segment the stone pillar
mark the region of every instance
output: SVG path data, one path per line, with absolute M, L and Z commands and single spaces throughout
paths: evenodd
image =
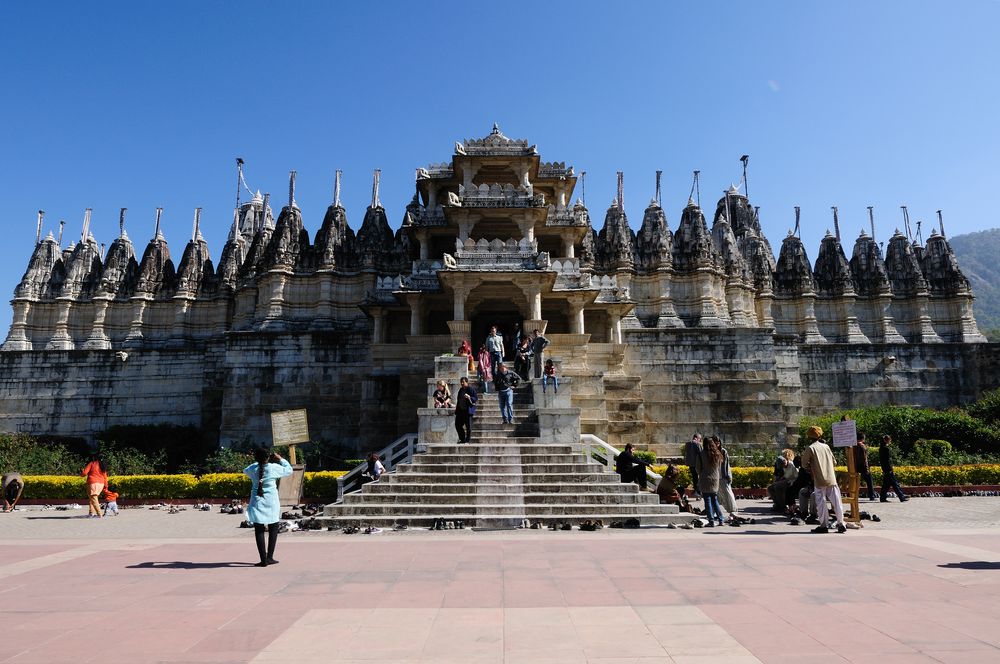
M 856 312 L 856 297 L 853 293 L 849 293 L 842 296 L 840 310 L 845 326 L 845 338 L 847 343 L 859 343 L 868 344 L 870 341 L 861 329 Z
M 699 294 L 699 309 L 700 315 L 699 326 L 704 327 L 723 327 L 724 323 L 719 316 L 714 293 L 714 276 L 709 270 L 699 270 L 696 274 L 696 282 L 698 286 Z
M 318 275 L 320 280 L 319 285 L 319 299 L 317 305 L 317 314 L 310 327 L 313 329 L 321 329 L 331 326 L 333 322 L 332 297 L 332 274 L 328 272 L 320 272 Z
M 773 301 L 773 292 L 770 290 L 764 290 L 756 298 L 756 306 L 758 322 L 761 327 L 770 328 L 774 328 L 775 324 L 772 311 Z
M 891 312 L 891 307 L 892 297 L 890 292 L 885 292 L 878 296 L 876 302 L 880 314 L 879 318 L 881 331 L 881 339 L 882 343 L 905 343 L 905 339 L 899 332 L 895 325 Z
M 529 242 L 534 241 L 535 237 L 533 221 L 529 220 L 516 221 L 516 223 L 521 233 L 523 238 L 528 240 Z
M 472 225 L 473 225 L 470 219 L 460 219 L 458 223 L 459 229 L 459 234 L 458 239 L 462 240 L 463 242 L 469 239 L 471 231 Z
M 929 297 L 926 291 L 922 291 L 914 298 L 917 306 L 917 323 L 921 343 L 939 343 L 942 341 L 933 327 L 932 321 L 928 312 L 929 306 Z
M 575 258 L 575 247 L 572 238 L 564 237 L 563 240 L 563 256 L 567 258 Z
M 185 344 L 187 315 L 190 308 L 191 303 L 194 299 L 182 294 L 178 295 L 173 298 L 176 307 L 174 324 L 169 345 L 175 347 L 180 347 Z
M 574 300 L 569 300 L 570 310 L 570 334 L 584 334 L 584 308 L 582 304 Z
M 419 254 L 420 260 L 429 260 L 430 244 L 430 239 L 428 233 L 425 231 L 420 231 L 416 233 L 416 238 L 419 244 Z
M 410 335 L 414 336 L 423 334 L 422 317 L 424 308 L 422 299 L 417 295 L 412 295 L 407 297 L 411 315 L 410 318 Z
M 74 347 L 73 341 L 68 332 L 68 319 L 72 302 L 71 298 L 68 297 L 57 300 L 58 313 L 53 335 L 46 346 L 46 350 L 72 350 Z
M 541 319 L 541 291 L 540 287 L 534 284 L 522 285 L 521 289 L 527 299 L 528 307 L 528 318 L 535 320 Z
M 380 308 L 373 308 L 371 312 L 373 324 L 373 328 L 372 339 L 373 343 L 384 343 L 385 334 L 384 333 L 384 311 Z
M 819 331 L 818 324 L 815 314 L 815 305 L 816 295 L 811 291 L 801 295 L 801 308 L 802 314 L 800 320 L 801 327 L 800 333 L 805 343 L 825 343 L 826 340 Z
M 622 343 L 621 338 L 621 318 L 620 314 L 616 312 L 614 313 L 608 312 L 608 319 L 609 323 L 608 332 L 608 337 L 609 343 L 619 344 Z
M 143 327 L 143 317 L 147 302 L 147 299 L 152 299 L 150 295 L 145 294 L 131 298 L 132 314 L 129 330 L 123 343 L 124 347 L 132 348 L 141 346 L 144 340 Z
M 671 293 L 672 276 L 667 270 L 659 270 L 657 282 L 659 285 L 660 296 L 659 303 L 659 312 L 656 322 L 657 327 L 669 328 L 684 327 L 683 321 L 678 316 Z
M 32 350 L 32 345 L 26 334 L 28 316 L 31 304 L 30 300 L 15 300 L 13 304 L 13 318 L 11 327 L 7 338 L 2 347 L 2 351 L 27 350 Z
M 432 180 L 428 186 L 428 193 L 426 209 L 429 213 L 433 214 L 437 207 L 437 189 Z
M 473 185 L 473 180 L 478 171 L 478 165 L 476 165 L 467 161 L 463 166 L 463 184 L 466 190 L 469 190 Z
M 453 319 L 456 321 L 465 321 L 465 304 L 469 291 L 466 287 L 456 285 L 453 289 L 454 304 L 453 305 Z
M 261 325 L 262 330 L 282 330 L 286 328 L 286 323 L 284 319 L 285 303 L 284 293 L 287 276 L 284 272 L 276 271 L 270 271 L 264 281 L 265 287 L 270 286 L 270 296 L 267 305 L 266 315 Z
M 105 329 L 105 322 L 107 309 L 111 298 L 106 297 L 95 297 L 93 301 L 94 309 L 94 318 L 91 333 L 82 348 L 86 350 L 105 350 L 111 348 L 110 340 L 106 334 Z

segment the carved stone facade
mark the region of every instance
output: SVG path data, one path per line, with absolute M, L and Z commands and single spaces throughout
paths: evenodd
M 700 206 L 689 200 L 674 230 L 657 198 L 649 203 L 637 233 L 630 226 L 620 194 L 607 210 L 598 233 L 582 200 L 572 203 L 577 174 L 563 162 L 542 162 L 534 145 L 505 137 L 496 126 L 487 137 L 457 143 L 451 161 L 417 169 L 416 192 L 394 233 L 378 194 L 378 177 L 357 235 L 351 228 L 338 189 L 312 239 L 293 194 L 274 220 L 269 197 L 258 194 L 235 210 L 229 235 L 216 265 L 200 232 L 200 216 L 176 266 L 158 222 L 139 259 L 124 227 L 105 255 L 89 231 L 63 249 L 51 235 L 38 243 L 13 297 L 14 318 L 0 357 L 0 426 L 6 429 L 89 436 L 112 424 L 158 420 L 201 425 L 224 441 L 268 435 L 267 412 L 302 406 L 314 413 L 313 432 L 364 449 L 412 429 L 431 358 L 467 339 L 478 345 L 491 324 L 543 330 L 552 341 L 551 352 L 575 381 L 574 404 L 583 409 L 583 429 L 619 444 L 631 441 L 666 453 L 695 429 L 721 432 L 735 442 L 784 442 L 802 409 L 829 408 L 855 400 L 951 405 L 971 398 L 997 381 L 982 367 L 995 367 L 996 347 L 985 345 L 972 316 L 972 292 L 945 237 L 935 234 L 920 248 L 898 232 L 889 241 L 885 259 L 873 238 L 860 234 L 849 259 L 838 237 L 827 234 L 812 265 L 800 239 L 789 233 L 776 260 L 751 202 L 733 187 L 718 200 L 710 227 Z M 157 391 L 148 381 L 166 381 L 157 417 L 132 401 Z

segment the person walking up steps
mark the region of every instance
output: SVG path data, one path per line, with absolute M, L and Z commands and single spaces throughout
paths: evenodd
M 497 391 L 500 410 L 502 419 L 505 424 L 509 424 L 513 423 L 513 388 L 516 387 L 519 381 L 517 375 L 507 370 L 506 364 L 501 362 L 498 366 L 498 368 L 494 375 L 494 385 Z
M 259 446 L 254 451 L 255 462 L 244 469 L 244 473 L 250 478 L 252 484 L 250 502 L 247 509 L 247 520 L 254 525 L 255 539 L 260 561 L 256 566 L 261 567 L 277 564 L 274 555 L 279 528 L 280 510 L 280 500 L 278 495 L 277 480 L 292 475 L 292 466 L 278 454 Z M 265 530 L 267 534 L 267 546 L 265 550 Z
M 498 332 L 496 326 L 490 327 L 490 333 L 486 341 L 486 348 L 490 356 L 491 366 L 495 375 L 504 359 L 505 351 L 503 338 Z
M 467 444 L 471 442 L 471 432 L 472 420 L 475 414 L 478 397 L 476 390 L 469 385 L 468 377 L 461 377 L 460 382 L 460 388 L 456 396 L 455 417 L 455 424 L 459 444 Z
M 829 512 L 827 504 L 828 499 L 833 506 L 838 534 L 846 532 L 840 489 L 836 479 L 834 458 L 831 448 L 822 440 L 823 430 L 817 426 L 812 426 L 807 433 L 808 438 L 813 441 L 802 453 L 802 468 L 810 472 L 814 483 L 814 498 L 817 508 L 819 523 L 811 532 L 820 534 L 829 532 L 828 526 Z
M 888 502 L 887 495 L 890 488 L 894 491 L 900 502 L 906 502 L 908 499 L 903 492 L 895 476 L 891 448 L 892 440 L 889 435 L 884 435 L 879 451 L 879 458 L 882 471 L 882 480 L 880 502 Z

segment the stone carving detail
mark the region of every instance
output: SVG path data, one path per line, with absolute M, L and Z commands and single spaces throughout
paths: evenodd
M 352 267 L 354 263 L 356 238 L 354 232 L 349 226 L 345 209 L 338 205 L 330 205 L 327 210 L 320 228 L 316 233 L 314 247 L 317 266 L 326 269 L 337 267 L 346 268 Z
M 897 296 L 908 296 L 927 291 L 927 284 L 921 270 L 916 256 L 913 247 L 904 235 L 897 229 L 889 242 L 885 263 L 893 294 Z
M 461 155 L 537 155 L 537 149 L 535 145 L 529 146 L 527 141 L 522 139 L 510 139 L 503 134 L 495 122 L 491 133 L 483 139 L 468 139 L 462 143 L 456 143 L 456 154 Z
M 939 234 L 934 230 L 928 240 L 924 250 L 921 265 L 931 295 L 944 296 L 965 295 L 971 291 L 970 283 L 958 266 L 957 260 L 952 249 L 944 236 Z
M 628 224 L 627 218 L 623 210 L 618 207 L 617 200 L 608 209 L 603 227 L 598 236 L 596 247 L 595 269 L 601 272 L 614 272 L 620 270 L 632 270 L 635 264 L 636 238 L 634 233 Z
M 855 244 L 850 262 L 850 268 L 856 293 L 861 296 L 870 297 L 890 292 L 890 286 L 885 264 L 883 260 L 880 248 L 875 240 L 862 231 Z
M 367 269 L 374 269 L 386 272 L 390 271 L 397 265 L 395 240 L 387 220 L 384 208 L 380 205 L 375 207 L 369 206 L 356 239 L 357 254 L 359 261 L 358 266 Z
M 266 270 L 277 268 L 293 268 L 297 265 L 300 253 L 309 246 L 308 233 L 304 230 L 300 211 L 296 206 L 290 207 L 285 206 L 281 212 L 263 255 L 260 268 Z
M 175 269 L 170 257 L 169 247 L 163 235 L 158 233 L 147 245 L 139 265 L 139 272 L 135 292 L 155 295 L 160 294 L 169 294 L 173 291 L 175 284 Z
M 679 271 L 689 271 L 709 267 L 715 267 L 719 261 L 717 254 L 702 211 L 693 201 L 689 200 L 687 207 L 683 211 L 679 227 L 673 238 L 673 267 Z
M 741 252 L 736 238 L 726 217 L 722 216 L 716 219 L 712 229 L 712 238 L 719 256 L 719 260 L 729 279 L 750 282 L 749 270 Z
M 75 246 L 66 265 L 66 276 L 60 291 L 60 296 L 79 297 L 89 297 L 95 293 L 100 282 L 102 267 L 99 247 L 92 234 L 88 235 L 87 239 Z
M 463 207 L 545 207 L 544 195 L 534 194 L 531 186 L 525 187 L 521 185 L 515 187 L 512 183 L 502 184 L 495 183 L 491 184 L 484 183 L 477 186 L 473 185 L 467 188 L 463 185 L 459 185 L 458 196 Z
M 775 292 L 784 295 L 800 295 L 814 292 L 813 272 L 803 244 L 797 236 L 790 232 L 782 244 L 775 275 Z
M 642 272 L 654 272 L 659 269 L 671 267 L 673 250 L 673 236 L 669 228 L 663 208 L 653 199 L 644 212 L 643 222 L 637 236 L 637 269 Z
M 49 283 L 53 276 L 53 271 L 57 266 L 62 269 L 61 251 L 50 231 L 46 238 L 36 245 L 35 249 L 29 261 L 28 267 L 14 293 L 15 298 L 39 299 L 45 295 Z
M 188 243 L 182 255 L 177 272 L 177 291 L 193 295 L 198 293 L 204 285 L 209 291 L 214 283 L 214 270 L 207 244 L 200 234 Z
M 838 239 L 828 231 L 821 244 L 814 271 L 814 282 L 817 294 L 828 296 L 838 296 L 854 292 L 852 276 L 849 265 L 842 247 Z
M 595 269 L 598 240 L 596 232 L 589 224 L 588 218 L 587 230 L 581 242 L 580 263 L 582 268 L 591 269 Z
M 762 232 L 756 211 L 749 204 L 749 200 L 734 188 L 729 189 L 728 196 L 723 196 L 718 202 L 714 218 L 716 222 L 724 216 L 730 220 L 730 227 L 748 269 L 756 291 L 760 293 L 773 290 L 776 265 L 772 247 Z

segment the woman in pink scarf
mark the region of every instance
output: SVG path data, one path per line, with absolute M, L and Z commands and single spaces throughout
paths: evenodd
M 480 349 L 477 357 L 478 363 L 478 375 L 480 380 L 483 384 L 483 391 L 487 394 L 489 385 L 492 380 L 492 369 L 490 355 L 484 343 Z

